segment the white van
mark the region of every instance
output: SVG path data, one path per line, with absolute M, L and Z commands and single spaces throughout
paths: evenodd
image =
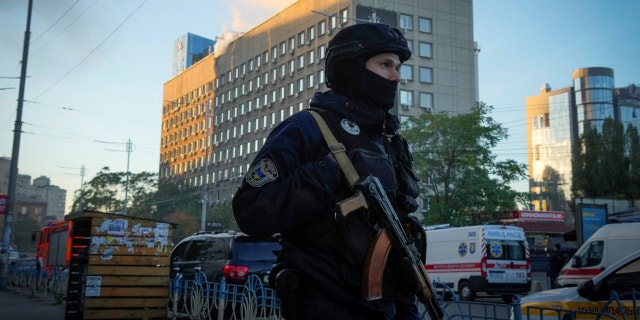
M 598 275 L 576 287 L 568 287 L 533 293 L 521 299 L 522 317 L 511 317 L 515 319 L 557 320 L 562 319 L 637 319 L 640 314 L 640 306 L 637 293 L 640 289 L 640 252 L 636 247 L 634 252 L 622 258 Z M 635 298 L 631 293 L 633 288 L 636 292 Z M 617 294 L 612 296 L 613 290 Z M 598 314 L 604 313 L 609 315 Z
M 601 227 L 578 249 L 573 257 L 562 269 L 557 279 L 558 285 L 561 287 L 576 286 L 592 278 L 628 254 L 640 248 L 640 222 L 632 222 L 630 223 L 620 223 L 608 224 Z
M 466 227 L 426 230 L 427 246 L 426 269 L 432 280 L 446 285 L 459 295 L 460 300 L 470 301 L 475 299 L 478 292 L 501 295 L 505 302 L 511 302 L 513 295 L 530 292 L 531 282 L 530 257 L 525 234 L 522 228 L 514 226 L 490 225 L 479 225 Z

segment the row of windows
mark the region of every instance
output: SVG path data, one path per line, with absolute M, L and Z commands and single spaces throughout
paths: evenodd
M 253 132 L 270 129 L 295 113 L 304 109 L 305 102 L 299 102 L 296 107 L 292 105 L 282 109 L 273 111 L 258 118 L 247 121 L 221 131 L 214 133 L 214 144 L 216 147 L 216 151 L 214 155 L 213 162 L 221 162 L 225 159 L 233 159 L 237 157 L 243 157 L 253 152 L 257 152 L 264 138 L 259 138 L 251 142 L 227 148 L 221 142 L 227 142 Z M 183 156 L 192 155 L 199 151 L 205 152 L 206 146 L 206 141 L 202 138 L 174 148 L 165 152 L 161 161 L 166 161 Z M 178 140 L 176 134 L 164 137 L 166 143 L 174 140 Z M 198 167 L 194 161 L 192 168 L 188 163 L 181 169 L 188 171 Z M 199 166 L 203 165 L 202 160 Z
M 414 30 L 414 21 L 413 16 L 404 14 L 399 14 L 399 27 L 403 30 Z M 432 33 L 432 21 L 430 18 L 418 17 L 418 31 L 425 33 Z
M 400 90 L 399 92 L 400 106 L 406 110 L 410 108 L 414 105 L 413 100 L 414 102 L 414 92 L 410 90 Z M 427 110 L 432 111 L 433 109 L 433 94 L 425 92 L 418 92 L 418 106 Z
M 433 83 L 433 69 L 430 67 L 419 67 L 418 69 L 419 81 L 423 83 L 429 83 L 429 84 Z M 410 65 L 403 64 L 400 69 L 400 76 L 402 80 L 414 80 L 413 73 L 414 67 Z

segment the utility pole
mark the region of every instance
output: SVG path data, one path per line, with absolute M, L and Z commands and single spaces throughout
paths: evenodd
M 125 193 L 125 197 L 123 207 L 123 215 L 127 215 L 128 194 L 129 185 L 130 171 L 129 167 L 130 161 L 130 155 L 132 151 L 132 147 L 130 138 L 129 137 L 127 144 L 126 150 L 127 154 L 127 165 L 126 176 Z
M 125 144 L 126 145 L 127 159 L 126 175 L 125 190 L 125 197 L 123 203 L 123 215 L 127 215 L 128 194 L 129 184 L 130 171 L 129 167 L 130 163 L 130 155 L 132 151 L 132 146 L 131 139 L 128 139 L 128 140 Z M 96 142 L 108 144 L 123 144 L 123 143 L 116 142 L 112 142 L 97 140 L 93 140 Z M 114 151 L 122 151 L 120 150 L 107 149 L 105 150 Z
M 83 207 L 84 191 L 83 193 L 84 187 L 84 183 L 83 183 L 85 172 L 85 167 L 83 164 L 80 168 L 72 167 L 68 167 L 58 166 L 58 168 L 69 169 L 73 169 L 80 170 L 81 181 L 80 182 L 80 194 L 79 199 L 78 210 L 76 211 L 83 211 Z M 78 174 L 74 174 L 72 175 L 76 175 Z
M 13 217 L 13 213 L 15 209 L 17 175 L 22 122 L 22 115 L 26 77 L 30 35 L 30 28 L 33 0 L 29 0 L 28 7 L 26 29 L 24 38 L 19 91 L 17 110 L 14 132 L 14 136 L 9 178 L 7 211 L 5 215 L 5 221 L 2 242 L 0 260 L 0 291 L 7 291 L 8 254 L 11 237 L 11 226 Z

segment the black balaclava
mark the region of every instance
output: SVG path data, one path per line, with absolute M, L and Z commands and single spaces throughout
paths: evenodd
M 394 106 L 398 82 L 389 80 L 367 69 L 365 63 L 371 57 L 355 57 L 357 58 L 343 60 L 337 62 L 336 71 L 336 75 L 333 86 L 335 91 L 348 97 L 358 104 L 366 108 L 373 110 L 382 110 L 387 112 Z

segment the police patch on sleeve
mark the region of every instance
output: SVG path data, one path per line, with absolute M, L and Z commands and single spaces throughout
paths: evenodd
M 277 169 L 273 161 L 267 158 L 265 158 L 260 160 L 257 164 L 250 168 L 245 177 L 245 181 L 250 185 L 254 187 L 260 187 L 264 185 L 269 182 L 277 180 L 278 174 Z

